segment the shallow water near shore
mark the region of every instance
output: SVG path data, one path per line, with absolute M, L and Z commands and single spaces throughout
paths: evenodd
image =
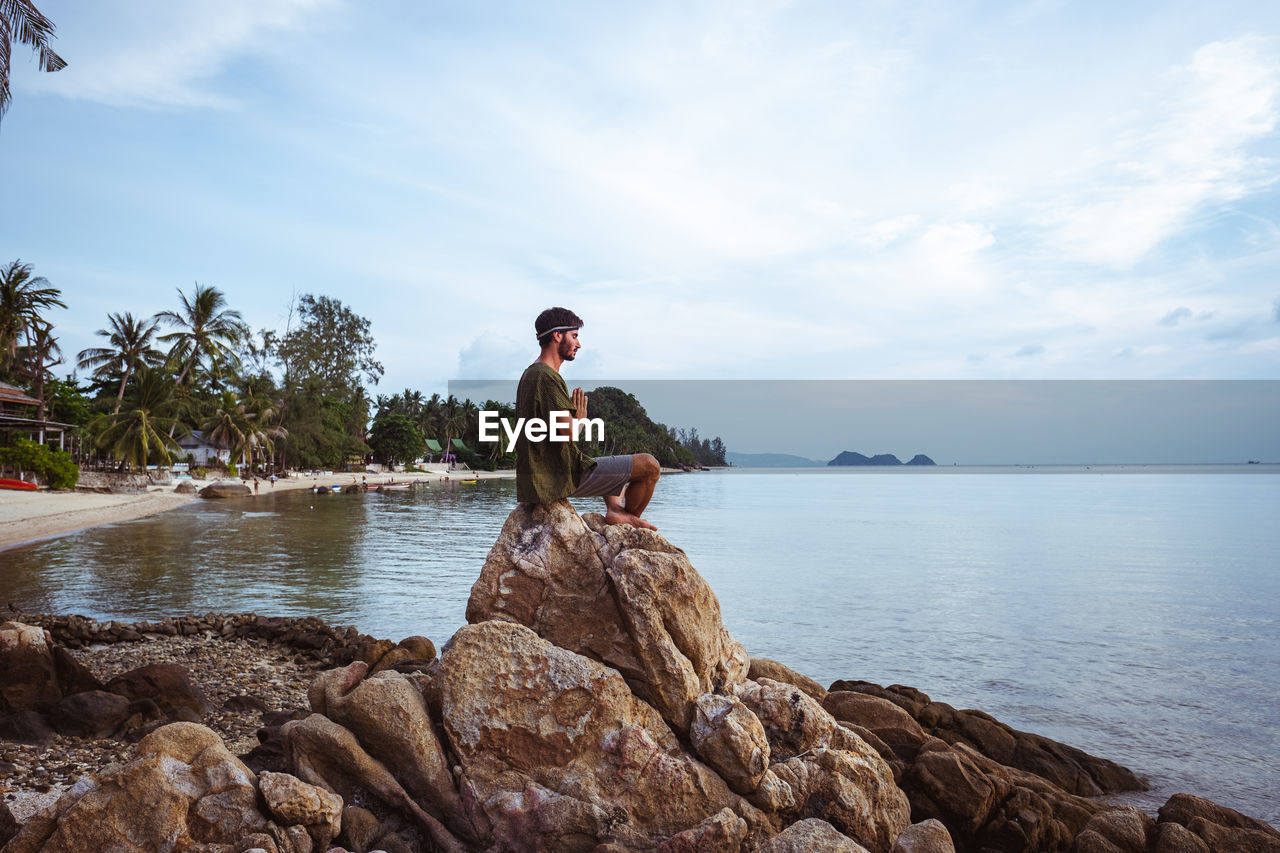
M 1018 728 L 1043 734 L 1119 762 L 1148 777 L 1155 791 L 1125 798 L 1151 811 L 1178 790 L 1199 795 L 1280 824 L 1280 532 L 1280 474 L 1240 470 L 1142 469 L 735 470 L 666 477 L 648 514 L 713 585 L 729 629 L 755 654 L 776 658 L 826 683 L 839 677 L 911 685 L 955 706 L 981 709 Z M 29 612 L 59 612 L 128 620 L 194 613 L 251 611 L 275 615 L 314 615 L 385 638 L 422 634 L 441 645 L 462 622 L 469 589 L 516 497 L 512 481 L 434 483 L 410 491 L 356 496 L 294 492 L 233 501 L 201 501 L 160 516 L 98 528 L 0 553 L 0 599 Z

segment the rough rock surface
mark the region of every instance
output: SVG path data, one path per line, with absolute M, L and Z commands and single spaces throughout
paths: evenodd
M 795 823 L 761 846 L 758 853 L 813 853 L 813 851 L 829 851 L 829 853 L 867 853 L 866 849 L 839 832 L 827 822 L 816 818 L 809 818 Z
M 445 648 L 441 661 L 441 697 L 445 730 L 492 823 L 495 837 L 530 851 L 571 845 L 570 837 L 635 846 L 691 828 L 728 806 L 762 826 L 765 819 L 733 793 L 721 778 L 687 754 L 657 712 L 634 695 L 616 671 L 547 642 L 525 627 L 506 622 L 490 621 L 461 628 Z
M 0 623 L 0 670 L 6 674 L 0 685 L 0 711 L 11 712 L 34 710 L 49 711 L 63 696 L 58 680 L 51 642 L 41 628 L 11 621 Z
M 5 853 L 79 853 L 92 850 L 136 851 L 175 850 L 197 842 L 233 844 L 250 832 L 265 826 L 267 820 L 257 811 L 257 791 L 253 774 L 225 748 L 215 733 L 197 724 L 176 723 L 157 730 L 139 742 L 135 760 L 95 778 L 87 777 L 65 794 L 51 810 L 28 822 L 5 848 Z
M 682 736 L 692 723 L 698 698 L 708 693 L 727 692 L 746 679 L 750 657 L 721 624 L 719 602 L 706 582 L 690 564 L 685 553 L 655 532 L 621 525 L 607 526 L 598 514 L 579 517 L 567 500 L 547 505 L 521 505 L 509 516 L 472 590 L 466 617 L 471 623 L 504 618 L 525 625 L 555 645 L 605 663 L 621 673 L 637 696 L 652 704 Z
M 955 848 L 947 828 L 937 819 L 930 819 L 909 826 L 894 843 L 891 853 L 955 853 Z
M 1094 797 L 1117 792 L 1146 790 L 1146 784 L 1132 772 L 1119 765 L 1041 736 L 1015 730 L 981 711 L 956 709 L 945 703 L 932 701 L 927 695 L 913 688 L 896 685 L 885 688 L 865 681 L 838 681 L 830 686 L 830 691 L 850 691 L 879 697 L 900 706 L 917 722 L 925 733 L 953 745 L 964 744 L 1002 765 L 1029 772 L 1048 780 L 1069 793 L 1087 797 Z
M 1175 842 L 1189 849 L 1196 846 L 1192 839 L 1198 839 L 1213 853 L 1242 851 L 1242 853 L 1280 853 L 1280 831 L 1263 821 L 1255 819 L 1205 799 L 1186 794 L 1176 794 L 1159 809 L 1156 841 L 1164 846 L 1154 846 L 1149 849 L 1154 853 L 1177 849 Z M 1185 827 L 1188 832 L 1170 831 L 1175 826 Z

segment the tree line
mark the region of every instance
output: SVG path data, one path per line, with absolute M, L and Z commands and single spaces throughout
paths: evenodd
M 424 438 L 439 437 L 442 451 L 451 449 L 462 463 L 488 469 L 515 467 L 515 453 L 505 451 L 507 441 L 480 442 L 480 412 L 495 411 L 499 417 L 514 422 L 516 415 L 514 405 L 489 399 L 482 404 L 434 394 L 425 398 L 421 392 L 405 389 L 403 393 L 377 397 L 377 412 L 370 431 L 369 444 L 377 461 L 396 463 L 410 462 L 421 449 Z M 622 454 L 651 453 L 666 467 L 725 465 L 725 447 L 720 438 L 700 439 L 696 430 L 677 429 L 652 421 L 634 396 L 619 389 L 607 386 L 594 389 L 589 396 L 589 417 L 602 419 L 605 425 L 603 441 L 582 443 L 583 451 L 594 456 Z M 452 444 L 456 437 L 462 446 Z
M 80 460 L 128 470 L 180 461 L 186 456 L 177 440 L 196 431 L 240 466 L 265 471 L 293 468 L 340 468 L 368 461 L 409 464 L 422 457 L 447 452 L 473 467 L 512 467 L 516 459 L 502 445 L 479 442 L 479 411 L 489 409 L 514 420 L 513 406 L 492 399 L 483 404 L 412 390 L 371 399 L 365 385 L 376 386 L 383 375 L 369 321 L 335 298 L 306 293 L 292 301 L 281 329 L 251 329 L 218 288 L 197 283 L 189 293 L 179 289 L 175 305 L 149 316 L 110 312 L 105 327 L 96 331 L 102 345 L 81 350 L 69 362 L 59 347 L 52 313 L 66 307 L 60 290 L 19 260 L 0 268 L 0 379 L 22 388 L 38 402 L 37 418 L 77 426 L 75 446 Z M 724 465 L 724 443 L 652 422 L 634 397 L 615 388 L 599 388 L 591 394 L 591 415 L 606 421 L 605 441 L 584 447 L 592 455 L 650 452 L 665 465 Z M 86 372 L 59 379 L 51 369 L 65 363 Z

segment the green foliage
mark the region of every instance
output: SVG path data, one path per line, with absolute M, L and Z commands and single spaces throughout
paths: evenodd
M 238 477 L 239 475 L 238 469 L 234 462 L 229 462 L 226 466 L 226 475 L 231 478 Z
M 20 472 L 27 471 L 39 475 L 52 489 L 69 489 L 76 485 L 79 475 L 79 470 L 69 454 L 56 447 L 41 444 L 20 437 L 15 439 L 11 446 L 0 449 L 0 468 L 10 469 Z
M 588 395 L 588 418 L 601 418 L 604 422 L 604 441 L 583 443 L 583 451 L 593 456 L 645 453 L 655 456 L 662 465 L 670 467 L 692 463 L 692 454 L 682 447 L 665 425 L 653 422 L 633 395 L 611 386 L 598 387 Z
M 90 422 L 95 415 L 91 407 L 92 401 L 76 381 L 54 379 L 47 379 L 44 388 L 46 407 L 46 415 L 49 420 L 82 426 Z
M 374 359 L 376 344 L 371 335 L 369 321 L 353 312 L 338 300 L 328 297 L 305 294 L 299 299 L 298 310 L 303 322 L 297 327 L 286 333 L 276 349 L 284 369 L 286 385 L 297 386 L 312 381 L 327 396 L 350 396 L 361 384 L 361 376 L 374 385 L 383 374 L 383 366 Z
M 395 413 L 381 414 L 374 420 L 367 443 L 377 460 L 392 465 L 402 463 L 412 463 L 422 454 L 424 447 L 422 434 L 408 416 Z
M 193 479 L 200 480 L 206 479 L 209 472 L 209 468 L 202 466 L 196 466 L 189 471 Z
M 186 432 L 186 428 L 176 417 L 183 403 L 175 396 L 175 382 L 157 369 L 143 367 L 136 372 L 120 412 L 103 416 L 91 425 L 90 431 L 97 445 L 125 464 L 143 468 L 150 463 L 169 465 L 175 452 L 181 451 L 173 435 L 179 431 Z

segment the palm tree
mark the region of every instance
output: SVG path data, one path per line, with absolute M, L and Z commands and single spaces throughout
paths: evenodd
M 160 336 L 159 341 L 174 341 L 170 357 L 183 364 L 177 380 L 179 385 L 184 384 L 200 361 L 207 358 L 210 363 L 210 370 L 216 373 L 217 364 L 225 360 L 235 365 L 240 362 L 234 348 L 250 333 L 239 312 L 227 309 L 225 296 L 217 289 L 196 284 L 191 300 L 179 290 L 183 307 L 181 312 L 165 311 L 158 313 L 155 319 L 178 327 L 178 331 Z
M 7 367 L 15 360 L 20 338 L 27 334 L 32 324 L 42 320 L 41 309 L 52 307 L 67 307 L 60 299 L 60 291 L 54 287 L 42 276 L 32 276 L 32 265 L 22 263 L 19 259 L 0 269 L 0 367 Z M 4 8 L 6 3 L 0 0 L 0 8 Z
M 242 468 L 247 460 L 251 465 L 257 459 L 260 450 L 264 456 L 274 452 L 274 440 L 288 436 L 283 427 L 270 425 L 270 421 L 276 417 L 276 407 L 268 400 L 238 400 L 229 392 L 224 392 L 212 412 L 201 425 L 207 438 L 220 448 L 228 450 L 233 459 L 238 458 Z
M 149 320 L 135 319 L 129 311 L 122 314 L 109 314 L 109 329 L 99 329 L 94 333 L 108 339 L 109 347 L 84 349 L 78 355 L 78 367 L 94 369 L 95 378 L 104 379 L 120 373 L 121 379 L 113 415 L 119 413 L 126 386 L 133 372 L 144 365 L 153 366 L 161 360 L 161 353 L 151 345 L 159 322 L 154 318 Z
M 174 382 L 157 369 L 143 366 L 136 371 L 132 386 L 133 393 L 121 412 L 102 416 L 98 425 L 97 445 L 122 461 L 122 468 L 133 464 L 143 469 L 153 459 L 162 464 L 169 464 L 174 452 L 180 452 L 181 448 L 172 436 L 174 430 L 186 430 L 175 415 L 179 403 L 174 396 Z
M 51 377 L 50 368 L 62 363 L 62 354 L 56 338 L 52 335 L 53 325 L 41 319 L 28 324 L 28 342 L 25 355 L 28 362 L 28 371 L 31 381 L 31 392 L 38 402 L 37 419 L 43 421 L 46 415 L 45 398 L 45 379 Z
M 37 10 L 30 0 L 0 0 L 0 119 L 5 114 L 11 101 L 9 81 L 11 43 L 15 41 L 31 46 L 38 54 L 38 66 L 41 71 L 55 72 L 66 66 L 66 62 L 48 47 L 48 41 L 54 34 L 56 27 L 52 22 Z

